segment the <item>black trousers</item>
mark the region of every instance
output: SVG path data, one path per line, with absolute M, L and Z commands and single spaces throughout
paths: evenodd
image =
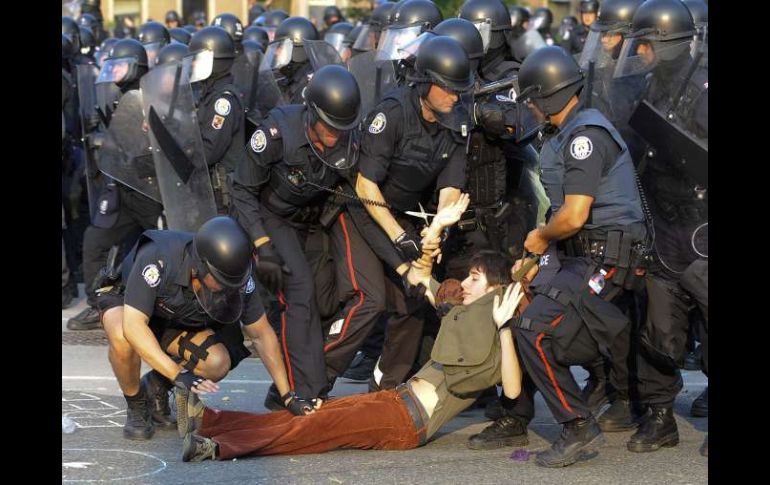
M 337 295 L 341 308 L 332 320 L 332 324 L 325 338 L 324 349 L 327 375 L 330 379 L 343 374 L 373 329 L 380 315 L 385 309 L 385 280 L 382 264 L 363 238 L 358 229 L 344 211 L 338 217 L 330 229 L 332 259 L 335 263 L 335 276 Z
M 158 219 L 162 213 L 162 205 L 151 199 L 121 184 L 117 184 L 120 200 L 118 209 L 119 214 L 115 223 L 110 228 L 98 227 L 90 224 L 85 232 L 83 240 L 83 265 L 84 281 L 87 297 L 87 301 L 90 306 L 96 307 L 96 298 L 91 286 L 100 269 L 106 264 L 107 255 L 111 247 L 115 245 L 122 246 L 116 261 L 121 261 L 123 256 L 133 245 L 144 230 L 157 228 Z
M 281 343 L 290 386 L 302 398 L 317 398 L 326 388 L 328 383 L 326 379 L 323 350 L 323 338 L 319 313 L 316 301 L 314 275 L 305 253 L 309 229 L 306 224 L 292 223 L 263 208 L 263 217 L 264 227 L 278 253 L 291 271 L 291 275 L 285 275 L 284 289 L 277 296 L 281 307 L 280 324 Z

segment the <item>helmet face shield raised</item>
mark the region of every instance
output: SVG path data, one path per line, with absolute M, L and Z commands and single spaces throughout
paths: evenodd
M 397 28 L 390 28 L 386 30 L 379 44 L 375 61 L 397 60 L 402 59 L 405 54 L 401 49 L 417 38 L 422 33 L 422 26 L 416 26 Z
M 207 79 L 212 75 L 214 60 L 214 51 L 206 50 L 201 51 L 184 57 L 183 62 L 184 70 L 190 73 L 189 83 L 193 83 Z
M 104 62 L 100 70 L 98 78 L 95 82 L 96 84 L 107 83 L 119 83 L 131 78 L 136 72 L 138 64 L 135 58 L 131 57 L 125 58 L 108 59 Z

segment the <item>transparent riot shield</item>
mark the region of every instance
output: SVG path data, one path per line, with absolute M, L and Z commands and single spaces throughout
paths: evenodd
M 182 64 L 159 65 L 143 77 L 140 81 L 149 132 L 156 173 L 169 230 L 196 231 L 205 221 L 217 215 L 211 182 L 206 161 L 189 78 L 182 74 Z
M 112 178 L 158 202 L 162 202 L 154 167 L 152 150 L 147 133 L 144 128 L 144 118 L 142 110 L 142 96 L 139 90 L 129 90 L 120 99 L 117 107 L 112 116 L 101 147 L 98 151 L 97 163 L 100 171 Z
M 99 173 L 95 158 L 95 149 L 93 145 L 91 135 L 99 128 L 100 120 L 97 110 L 97 102 L 95 81 L 98 75 L 98 68 L 93 65 L 77 65 L 77 78 L 79 105 L 79 113 L 81 122 L 82 136 L 84 144 L 85 174 L 90 216 L 94 216 L 97 206 L 97 198 L 100 192 Z
M 520 60 L 524 60 L 529 55 L 536 50 L 547 45 L 541 33 L 535 29 L 530 29 L 520 36 L 513 42 L 511 47 L 515 58 Z
M 389 61 L 374 61 L 378 51 L 370 51 L 351 58 L 348 63 L 348 68 L 355 78 L 361 90 L 361 98 L 362 112 L 368 114 L 382 98 L 386 93 L 397 86 L 396 72 L 393 63 Z
M 339 65 L 344 66 L 344 62 L 342 60 L 339 53 L 334 46 L 323 40 L 318 40 L 314 41 L 310 40 L 304 40 L 304 47 L 306 54 L 314 72 L 327 65 Z

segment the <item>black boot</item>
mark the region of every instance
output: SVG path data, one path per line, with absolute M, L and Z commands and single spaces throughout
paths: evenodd
M 467 443 L 469 448 L 477 450 L 482 450 L 495 449 L 510 446 L 524 446 L 528 445 L 527 424 L 524 420 L 516 417 L 505 415 L 494 422 L 479 433 L 471 436 Z
M 633 407 L 631 401 L 627 398 L 618 397 L 602 415 L 598 419 L 598 424 L 603 432 L 615 432 L 631 430 L 639 426 L 639 417 L 634 414 Z
M 650 412 L 643 421 L 634 435 L 632 435 L 627 445 L 628 450 L 634 452 L 649 452 L 658 450 L 661 447 L 672 447 L 677 445 L 679 441 L 678 430 L 672 407 L 665 407 L 651 406 Z
M 125 396 L 127 404 L 126 422 L 123 429 L 124 438 L 132 440 L 149 440 L 153 435 L 155 431 L 151 416 L 150 407 L 148 404 L 144 387 L 140 384 L 140 392 L 134 397 Z
M 708 417 L 708 385 L 705 390 L 693 401 L 691 409 L 690 414 L 695 417 Z
M 579 418 L 565 424 L 561 435 L 552 445 L 550 449 L 537 454 L 536 463 L 542 467 L 556 468 L 568 466 L 583 458 L 587 458 L 590 453 L 596 451 L 598 447 L 604 444 L 606 440 L 593 416 L 590 416 L 586 419 Z
M 165 429 L 176 429 L 176 421 L 171 414 L 169 403 L 169 393 L 174 384 L 155 370 L 151 370 L 142 377 L 142 385 L 146 388 L 148 404 L 151 410 L 153 422 L 160 428 Z
M 67 321 L 67 328 L 70 330 L 91 330 L 98 329 L 101 325 L 99 312 L 95 307 L 88 306 L 88 307 Z
M 615 400 L 617 396 L 617 392 L 614 388 L 608 381 L 602 367 L 600 372 L 591 371 L 586 385 L 581 392 L 581 397 L 588 407 L 592 414 L 596 415 L 605 405 Z

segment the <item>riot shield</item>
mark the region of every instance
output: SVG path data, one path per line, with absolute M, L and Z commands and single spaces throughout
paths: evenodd
M 202 141 L 189 78 L 182 76 L 182 64 L 161 64 L 141 78 L 140 82 L 148 125 L 153 157 L 165 214 L 170 230 L 196 231 L 204 222 L 217 214 L 212 187 Z
M 361 90 L 361 99 L 362 113 L 368 114 L 379 102 L 386 93 L 397 86 L 396 72 L 393 63 L 389 61 L 383 61 L 375 62 L 375 57 L 378 51 L 370 51 L 351 58 L 348 63 L 348 68 L 355 78 Z
M 100 171 L 112 178 L 158 202 L 162 202 L 153 164 L 153 156 L 149 138 L 143 128 L 142 95 L 139 90 L 129 90 L 120 98 L 118 106 L 113 114 L 102 145 L 98 152 L 97 164 Z
M 92 144 L 90 134 L 98 129 L 100 120 L 97 111 L 96 87 L 95 82 L 98 75 L 98 68 L 93 65 L 77 65 L 77 78 L 79 105 L 79 111 L 81 123 L 82 137 L 84 144 L 85 174 L 89 208 L 89 214 L 93 217 L 97 207 L 97 198 L 100 192 L 98 177 L 99 171 L 96 165 L 95 156 L 95 148 Z
M 339 53 L 334 46 L 323 40 L 304 40 L 304 46 L 305 52 L 314 72 L 327 65 L 344 65 Z
M 256 83 L 258 72 L 258 64 L 254 64 L 250 56 L 243 54 L 236 58 L 231 68 L 231 72 L 233 76 L 233 84 L 237 87 L 245 110 L 250 108 L 256 89 Z
M 121 95 L 120 88 L 114 83 L 100 83 L 96 85 L 96 97 L 97 113 L 100 119 L 105 126 L 108 126 L 111 115 L 115 108 L 115 103 L 120 99 Z
M 708 187 L 708 142 L 699 139 L 670 120 L 665 114 L 654 107 L 645 99 L 639 105 L 631 117 L 629 124 L 635 130 L 654 148 L 656 157 L 662 157 L 679 165 L 681 169 L 691 177 L 700 185 L 704 187 Z

